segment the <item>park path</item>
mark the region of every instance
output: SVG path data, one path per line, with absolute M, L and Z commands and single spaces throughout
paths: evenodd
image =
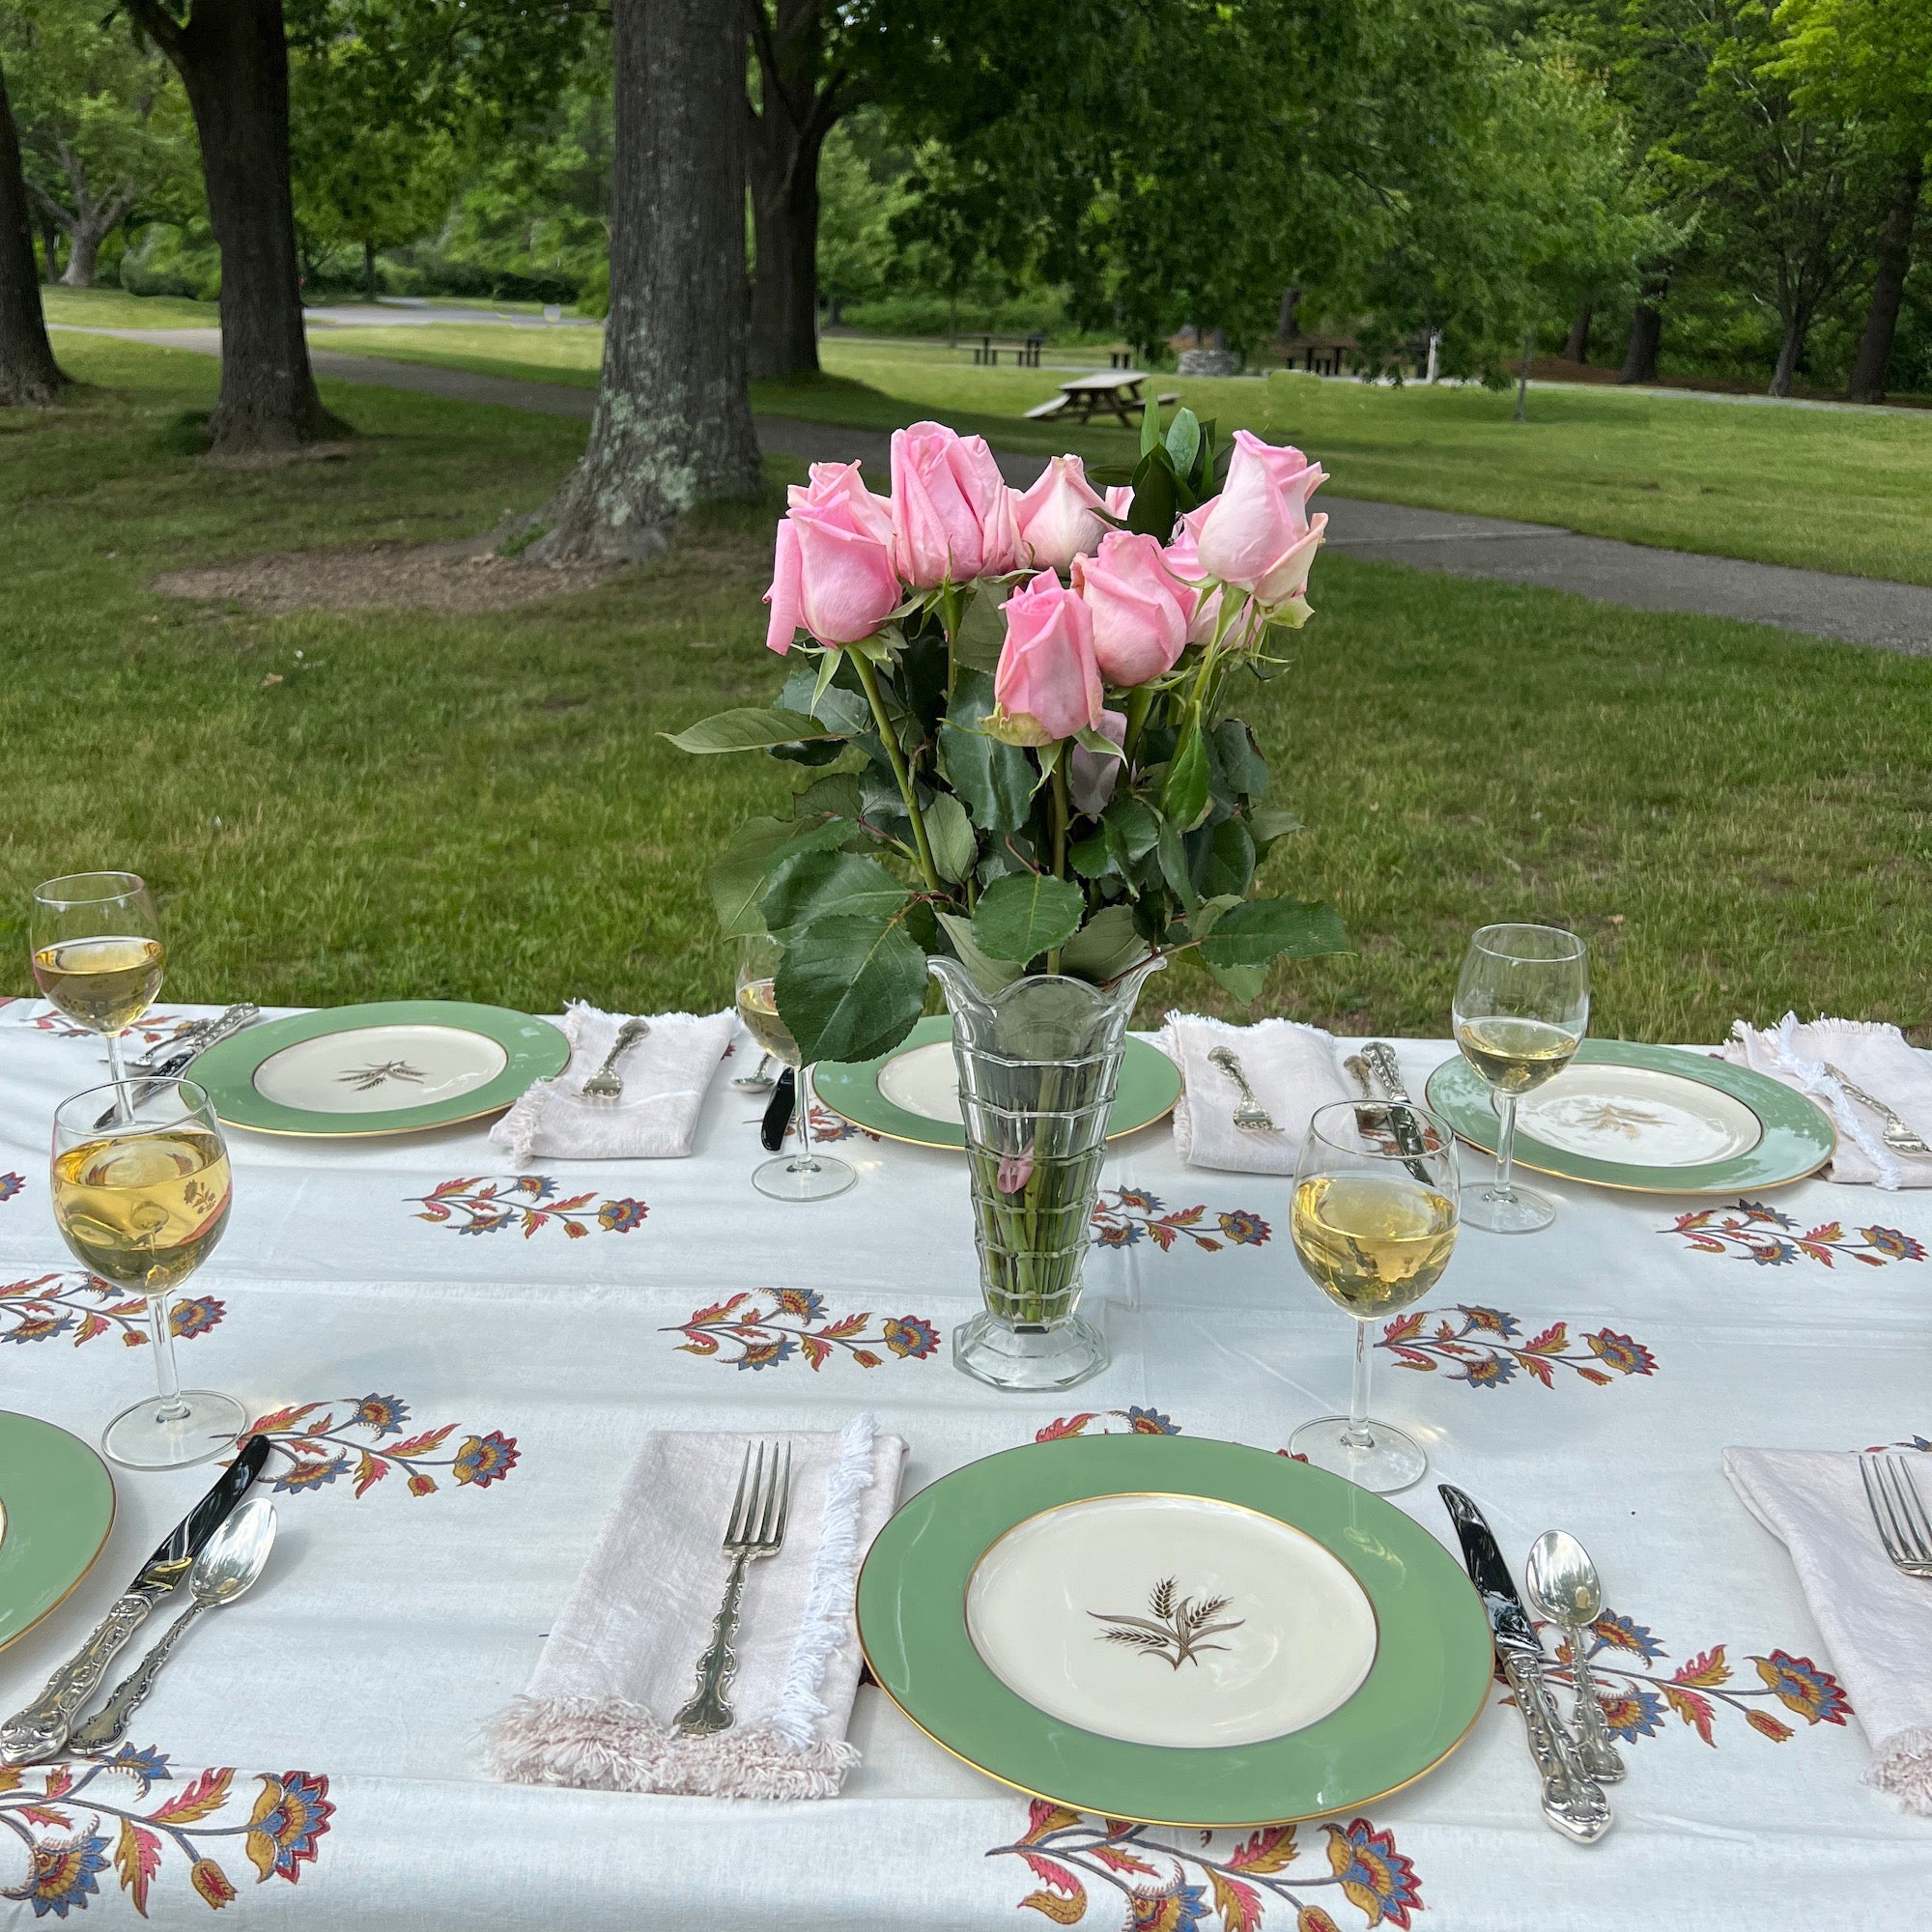
M 1647 547 L 1545 526 L 1334 496 L 1324 492 L 1320 501 L 1330 517 L 1328 543 L 1348 554 L 1465 577 L 1546 587 L 1626 608 L 1722 616 L 1917 655 L 1932 655 L 1932 587 Z M 318 376 L 582 420 L 590 418 L 593 389 L 350 354 L 312 345 L 311 360 Z M 864 461 L 881 483 L 887 472 L 891 438 L 886 433 L 760 414 L 755 423 L 763 450 L 808 461 Z M 219 333 L 215 329 L 132 330 L 85 328 L 73 332 L 111 335 L 151 345 L 219 354 Z M 1000 451 L 997 458 L 1009 482 L 1024 488 L 1045 468 L 1042 457 Z

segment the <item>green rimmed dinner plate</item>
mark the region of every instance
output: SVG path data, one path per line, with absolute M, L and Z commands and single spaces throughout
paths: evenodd
M 1461 1744 L 1486 1702 L 1493 1664 L 1489 1622 L 1461 1566 L 1436 1540 L 1391 1504 L 1330 1474 L 1268 1452 L 1197 1437 L 1129 1435 L 1061 1439 L 998 1454 L 950 1473 L 901 1506 L 873 1544 L 859 1578 L 857 1608 L 862 1646 L 875 1679 L 911 1720 L 962 1761 L 1030 1795 L 1098 1816 L 1208 1830 L 1283 1823 L 1365 1804 L 1423 1776 Z
M 821 1063 L 812 1068 L 812 1088 L 818 1099 L 841 1118 L 889 1139 L 934 1148 L 958 1150 L 964 1147 L 949 1015 L 922 1017 L 905 1040 L 879 1058 L 860 1063 Z M 1173 1110 L 1182 1089 L 1179 1069 L 1163 1053 L 1144 1040 L 1128 1038 L 1106 1138 L 1116 1139 L 1160 1121 Z
M 1644 1192 L 1698 1194 L 1767 1188 L 1800 1180 L 1825 1166 L 1835 1150 L 1835 1130 L 1829 1117 L 1807 1097 L 1749 1068 L 1686 1049 L 1611 1040 L 1586 1040 L 1565 1071 L 1518 1101 L 1517 1165 L 1592 1185 Z M 1500 1128 L 1490 1088 L 1460 1055 L 1438 1065 L 1427 1080 L 1427 1101 L 1463 1140 L 1493 1153 Z
M 107 1540 L 116 1514 L 112 1478 L 98 1452 L 72 1435 L 36 1417 L 0 1410 L 0 1648 L 19 1637 L 64 1602 L 92 1566 Z
M 534 1082 L 560 1073 L 570 1055 L 562 1031 L 545 1021 L 497 1007 L 442 1001 L 398 1001 L 327 1009 L 272 1021 L 221 1040 L 197 1059 L 188 1076 L 207 1090 L 223 1123 L 259 1132 L 308 1137 L 349 1137 L 402 1133 L 471 1121 L 509 1106 Z

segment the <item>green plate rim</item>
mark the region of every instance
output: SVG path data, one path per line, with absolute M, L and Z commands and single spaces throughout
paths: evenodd
M 812 1067 L 813 1094 L 836 1115 L 853 1124 L 890 1140 L 923 1147 L 958 1151 L 964 1148 L 963 1130 L 901 1109 L 885 1096 L 878 1086 L 878 1074 L 890 1061 L 909 1051 L 952 1038 L 952 1020 L 947 1014 L 922 1016 L 906 1038 L 881 1056 L 859 1063 L 827 1062 Z M 1181 1071 L 1169 1057 L 1149 1042 L 1129 1037 L 1106 1140 L 1113 1141 L 1160 1122 L 1172 1111 L 1181 1093 Z M 1136 1105 L 1129 1082 L 1147 1085 L 1147 1097 Z
M 1672 1073 L 1724 1093 L 1744 1103 L 1758 1118 L 1764 1133 L 1755 1148 L 1723 1160 L 1675 1168 L 1607 1161 L 1549 1147 L 1520 1127 L 1515 1163 L 1520 1167 L 1586 1184 L 1627 1191 L 1681 1195 L 1722 1194 L 1748 1187 L 1761 1189 L 1791 1184 L 1820 1171 L 1835 1153 L 1836 1130 L 1829 1116 L 1807 1097 L 1753 1069 L 1688 1049 L 1628 1041 L 1588 1039 L 1575 1057 L 1583 1064 L 1630 1065 Z M 1494 1153 L 1498 1127 L 1486 1084 L 1459 1054 L 1433 1069 L 1426 1086 L 1427 1100 L 1464 1141 L 1486 1152 Z
M 482 1117 L 511 1105 L 534 1081 L 554 1076 L 567 1065 L 571 1048 L 561 1030 L 547 1021 L 495 1006 L 454 1001 L 406 1000 L 320 1009 L 264 1023 L 219 1041 L 195 1060 L 186 1076 L 204 1087 L 222 1123 L 257 1132 L 311 1138 L 378 1137 L 453 1124 Z M 441 1025 L 485 1036 L 503 1047 L 508 1057 L 504 1068 L 483 1087 L 452 1099 L 381 1113 L 325 1113 L 282 1105 L 262 1096 L 253 1084 L 254 1071 L 270 1055 L 300 1041 L 365 1027 L 395 1024 Z
M 1064 1438 L 1001 1452 L 952 1471 L 901 1505 L 873 1543 L 860 1574 L 855 1602 L 862 1651 L 879 1686 L 911 1722 L 960 1761 L 1028 1795 L 1094 1815 L 1192 1830 L 1248 1829 L 1329 1815 L 1372 1803 L 1432 1772 L 1463 1742 L 1488 1704 L 1494 1662 L 1489 1620 L 1460 1563 L 1412 1518 L 1345 1480 L 1275 1453 L 1205 1437 L 1116 1435 Z M 965 1629 L 965 1586 L 985 1549 L 1016 1524 L 1067 1502 L 1119 1493 L 1188 1493 L 1256 1510 L 1299 1529 L 1343 1561 L 1369 1596 L 1378 1626 L 1378 1653 L 1365 1681 L 1348 1701 L 1316 1723 L 1285 1736 L 1238 1747 L 1180 1748 L 1126 1744 L 1056 1719 L 1020 1699 L 983 1662 Z
M 0 1476 L 0 1501 L 6 1508 L 5 1535 L 0 1540 L 0 1651 L 28 1634 L 63 1605 L 92 1569 L 105 1548 L 117 1518 L 118 1498 L 111 1472 L 95 1447 L 54 1423 L 18 1411 L 0 1410 L 0 1469 L 21 1472 L 24 1480 L 17 1491 L 9 1476 Z M 22 1566 L 34 1560 L 50 1568 L 51 1579 L 23 1587 Z M 71 1457 L 67 1473 L 47 1475 L 48 1457 Z M 23 1425 L 29 1440 L 22 1446 L 7 1440 Z M 23 1620 L 10 1629 L 15 1604 L 26 1605 Z M 56 1489 L 71 1478 L 78 1478 L 79 1492 Z M 90 1508 L 98 1513 L 99 1534 L 93 1535 L 94 1517 L 81 1514 Z M 51 1537 L 51 1552 L 42 1547 Z

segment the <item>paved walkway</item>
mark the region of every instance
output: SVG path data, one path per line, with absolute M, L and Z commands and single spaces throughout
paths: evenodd
M 1320 500 L 1330 516 L 1329 543 L 1350 554 L 1466 577 L 1543 586 L 1627 608 L 1711 614 L 1918 655 L 1932 655 L 1932 587 L 1703 555 L 1577 534 L 1558 527 L 1336 497 L 1324 492 Z M 355 355 L 314 346 L 310 356 L 317 375 L 587 421 L 595 402 L 592 389 Z M 760 415 L 756 427 L 764 450 L 807 460 L 865 461 L 876 478 L 884 480 L 891 440 L 881 432 Z M 158 346 L 219 354 L 216 329 L 135 330 L 85 329 Z M 1011 483 L 1024 487 L 1045 467 L 1040 456 L 1000 453 L 1001 468 Z

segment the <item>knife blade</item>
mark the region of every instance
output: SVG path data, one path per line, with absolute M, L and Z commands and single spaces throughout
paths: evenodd
M 189 1067 L 197 1057 L 214 1043 L 248 1026 L 260 1017 L 260 1009 L 252 1003 L 243 1002 L 230 1008 L 216 1018 L 198 1024 L 201 1029 L 184 1043 L 180 1036 L 168 1044 L 176 1049 L 163 1060 L 141 1070 L 146 1076 L 135 1083 L 130 1095 L 130 1104 L 137 1106 L 153 1095 L 167 1079 L 179 1076 Z M 94 1123 L 99 1130 L 117 1123 L 119 1109 L 110 1106 Z
M 54 1755 L 66 1744 L 75 1717 L 100 1682 L 110 1662 L 154 1608 L 187 1574 L 202 1548 L 252 1485 L 271 1448 L 270 1438 L 260 1435 L 248 1437 L 238 1456 L 200 1501 L 153 1552 L 103 1619 L 73 1657 L 56 1670 L 35 1701 L 0 1726 L 0 1765 L 20 1765 Z
M 760 1131 L 761 1144 L 769 1152 L 781 1152 L 785 1132 L 795 1108 L 796 1093 L 796 1076 L 793 1069 L 786 1067 L 780 1075 L 763 1117 Z
M 1602 1788 L 1584 1772 L 1574 1742 L 1561 1720 L 1547 1681 L 1545 1653 L 1495 1539 L 1480 1509 L 1467 1494 L 1452 1485 L 1438 1484 L 1438 1492 L 1456 1527 L 1467 1571 L 1490 1619 L 1496 1658 L 1522 1716 L 1531 1755 L 1542 1779 L 1541 1809 L 1552 1828 L 1578 1843 L 1592 1843 L 1607 1832 L 1614 1818 Z

